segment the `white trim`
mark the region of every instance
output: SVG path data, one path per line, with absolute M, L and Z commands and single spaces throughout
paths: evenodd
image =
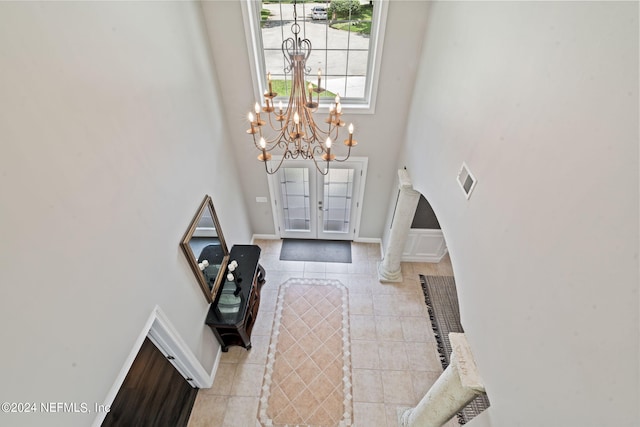
M 410 229 L 406 241 L 401 258 L 401 262 L 421 262 L 438 263 L 448 252 L 444 235 L 440 229 Z
M 356 243 L 364 243 L 379 244 L 381 256 L 381 259 L 384 258 L 384 250 L 383 243 L 381 238 L 370 238 L 358 237 L 354 239 L 355 244 Z
M 380 238 L 371 238 L 363 237 L 359 237 L 354 239 L 354 242 L 359 243 L 370 243 L 374 244 L 377 243 L 381 244 L 382 242 Z
M 342 97 L 342 107 L 343 113 L 356 114 L 374 114 L 375 110 L 377 97 L 387 19 L 390 0 L 381 0 L 374 4 L 381 6 L 374 9 L 370 39 L 375 42 L 374 46 L 370 46 L 367 67 L 367 78 L 364 99 Z M 244 23 L 246 40 L 253 85 L 254 99 L 263 100 L 263 94 L 266 90 L 266 71 L 263 57 L 264 51 L 261 34 L 257 36 L 259 30 L 261 33 L 260 22 L 260 10 L 262 2 L 254 0 L 242 0 L 241 5 Z M 331 100 L 327 100 L 318 106 L 318 112 L 323 113 L 328 112 L 331 104 Z
M 367 178 L 368 168 L 368 157 L 358 156 L 350 157 L 348 161 L 361 162 L 361 174 L 358 191 L 359 191 L 356 217 L 353 225 L 355 229 L 354 236 L 354 241 L 359 238 L 360 229 L 362 213 L 363 209 L 363 203 L 364 197 Z
M 280 238 L 278 235 L 274 234 L 254 234 L 251 240 L 251 244 L 254 244 L 255 240 L 279 240 Z
M 169 320 L 159 307 L 156 307 L 155 311 L 156 317 L 149 331 L 149 337 L 165 356 L 171 355 L 175 358 L 171 362 L 176 368 L 186 379 L 191 378 L 190 384 L 194 387 L 203 388 L 210 388 L 213 382 L 213 376 L 208 373 L 193 353 L 180 336 Z
M 189 382 L 193 387 L 202 388 L 211 388 L 220 358 L 220 348 L 219 348 L 211 374 L 207 373 L 205 369 L 180 336 L 160 307 L 156 305 L 145 324 L 115 381 L 104 400 L 103 404 L 107 407 L 112 404 L 126 377 L 144 341 L 148 337 L 165 356 L 171 354 L 174 358 L 170 362 L 185 379 L 192 378 Z M 99 411 L 92 425 L 96 427 L 101 425 L 107 413 Z
M 277 203 L 282 203 L 278 201 L 280 200 L 279 191 L 275 191 L 278 187 L 278 183 L 276 179 L 276 174 L 272 174 L 267 176 L 267 180 L 269 192 L 271 203 L 272 216 L 274 228 L 274 235 L 279 239 L 283 238 L 282 237 L 280 225 L 280 215 L 277 207 Z
M 383 0 L 376 3 L 381 6 L 377 18 L 375 9 L 372 19 L 373 26 L 372 33 L 376 34 L 376 46 L 370 52 L 369 58 L 373 63 L 373 68 L 369 63 L 368 68 L 373 70 L 372 74 L 373 78 L 369 81 L 368 96 L 369 102 L 368 109 L 359 111 L 355 108 L 353 110 L 349 109 L 348 112 L 353 112 L 374 114 L 376 105 L 379 80 L 379 76 L 381 72 L 381 65 L 387 18 L 389 1 Z
M 404 256 L 401 258 L 401 262 L 414 262 L 435 263 L 439 263 L 446 254 L 445 250 L 445 254 L 441 256 L 417 256 L 413 257 L 409 256 L 405 257 Z
M 262 42 L 262 37 L 256 37 L 256 31 L 259 30 L 254 23 L 259 23 L 260 11 L 257 6 L 263 2 L 249 0 L 240 1 L 243 15 L 245 32 L 247 47 L 249 54 L 249 60 L 252 76 L 252 83 L 254 91 L 254 99 L 261 100 L 263 91 L 261 85 L 262 79 L 254 78 L 259 75 L 265 75 L 264 68 L 264 61 L 259 60 L 258 52 L 263 51 Z

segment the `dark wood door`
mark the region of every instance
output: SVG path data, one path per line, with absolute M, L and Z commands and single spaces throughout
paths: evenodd
M 197 394 L 197 389 L 192 387 L 178 372 L 150 340 L 146 338 L 127 375 L 104 421 L 101 426 L 167 426 L 171 427 L 186 426 Z

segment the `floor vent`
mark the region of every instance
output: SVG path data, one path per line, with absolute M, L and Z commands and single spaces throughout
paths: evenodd
M 465 195 L 468 200 L 477 182 L 475 178 L 470 171 L 467 165 L 463 162 L 457 177 L 458 182 Z

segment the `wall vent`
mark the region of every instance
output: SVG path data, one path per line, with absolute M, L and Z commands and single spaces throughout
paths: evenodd
M 477 182 L 475 178 L 470 171 L 467 165 L 463 162 L 457 177 L 458 182 L 465 195 L 466 198 L 469 199 L 471 194 L 475 187 Z

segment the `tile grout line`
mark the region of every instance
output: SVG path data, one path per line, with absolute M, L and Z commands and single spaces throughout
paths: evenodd
M 338 280 L 345 284 L 349 294 L 346 302 L 347 314 L 343 319 L 349 326 L 350 331 L 349 344 L 350 351 L 354 342 L 369 341 L 376 345 L 384 343 L 388 345 L 398 345 L 401 341 L 410 364 L 421 363 L 409 358 L 407 345 L 412 343 L 421 344 L 428 347 L 419 346 L 416 348 L 428 348 L 434 341 L 428 336 L 423 336 L 421 332 L 406 328 L 404 323 L 413 324 L 417 321 L 424 321 L 424 316 L 414 308 L 410 309 L 408 315 L 402 314 L 396 317 L 403 323 L 401 331 L 403 340 L 397 340 L 390 336 L 380 336 L 375 323 L 376 319 L 383 322 L 396 314 L 392 310 L 392 306 L 381 301 L 400 295 L 401 300 L 410 301 L 414 298 L 413 294 L 419 282 L 408 276 L 404 277 L 404 285 L 396 286 L 380 285 L 370 265 L 380 258 L 370 251 L 367 244 L 354 244 L 354 263 L 361 265 L 355 267 L 349 266 L 347 272 L 330 272 L 329 266 L 325 265 L 324 271 L 329 280 Z M 380 426 L 395 425 L 395 409 L 401 406 L 406 407 L 414 405 L 417 401 L 409 405 L 395 403 L 396 398 L 391 395 L 392 399 L 388 401 L 389 391 L 393 392 L 393 383 L 385 395 L 380 397 L 380 401 L 358 401 L 352 400 L 353 408 L 352 419 L 358 425 Z M 235 383 L 240 380 L 238 367 L 243 364 L 262 364 L 266 369 L 269 348 L 271 343 L 276 314 L 274 306 L 270 311 L 270 316 L 263 317 L 262 321 L 270 324 L 259 328 L 260 335 L 268 338 L 265 350 L 265 355 L 258 358 L 244 357 L 244 353 L 224 354 L 227 359 L 220 362 L 236 364 L 232 379 L 226 379 Z M 232 400 L 224 400 L 223 405 L 228 406 L 228 410 L 216 408 L 201 408 L 211 414 L 216 412 L 216 417 L 223 417 L 225 421 L 198 423 L 197 419 L 190 420 L 189 427 L 195 427 L 201 425 L 249 425 L 245 415 L 233 413 L 232 407 L 237 407 L 238 401 L 232 404 Z M 304 266 L 297 266 L 285 264 L 278 264 L 279 260 L 274 260 L 274 268 L 268 268 L 271 272 L 272 283 L 277 286 L 292 278 L 304 276 Z M 425 263 L 416 263 L 410 266 L 415 275 L 421 274 L 434 275 L 452 275 L 449 257 L 440 265 Z M 374 339 L 355 339 L 351 330 L 353 326 L 354 316 L 368 316 L 374 323 L 373 327 Z M 396 374 L 396 383 L 401 373 L 436 378 L 439 372 L 427 370 L 414 371 L 410 369 L 385 369 L 380 363 L 375 370 L 381 375 L 385 372 Z M 371 313 L 362 313 L 351 311 L 351 303 L 367 295 L 371 304 L 375 295 L 380 305 L 376 308 L 371 306 Z M 264 251 L 271 261 L 278 250 L 278 243 L 274 241 L 258 241 L 258 245 L 270 248 Z M 410 380 L 407 384 L 410 390 L 414 390 L 417 394 L 421 388 L 428 387 L 429 380 L 423 380 L 417 381 Z M 350 370 L 353 383 L 353 371 L 373 368 L 355 367 L 352 360 Z M 217 399 L 234 399 L 234 395 L 214 394 Z M 275 293 L 275 303 L 269 303 L 269 307 L 278 303 L 277 287 L 269 291 Z M 255 397 L 255 404 L 256 416 L 258 410 L 260 397 Z M 356 285 L 354 289 L 349 286 L 352 280 Z M 407 264 L 403 264 L 403 271 Z M 193 412 L 198 412 L 196 407 Z M 351 351 L 350 357 L 354 356 Z M 257 349 L 255 345 L 253 351 Z

